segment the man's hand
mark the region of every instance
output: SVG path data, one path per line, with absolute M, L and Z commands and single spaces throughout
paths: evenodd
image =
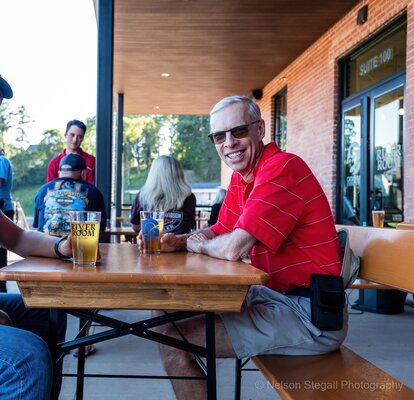
M 209 240 L 203 233 L 198 233 L 191 235 L 187 240 L 187 250 L 190 252 L 198 253 L 202 253 L 202 247 L 205 242 Z
M 174 234 L 170 233 L 162 234 L 161 241 L 161 252 L 172 252 L 185 250 L 185 246 L 187 235 L 180 235 L 178 236 Z M 141 255 L 144 250 L 144 244 L 143 235 L 141 230 L 138 235 L 137 242 L 138 240 L 138 245 Z
M 180 251 L 185 250 L 186 240 L 188 236 L 189 235 L 181 235 L 179 236 L 172 233 L 167 233 L 162 235 L 161 240 L 161 251 L 164 252 L 169 252 Z

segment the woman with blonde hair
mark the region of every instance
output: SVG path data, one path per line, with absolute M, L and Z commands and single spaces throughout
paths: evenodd
M 178 234 L 189 233 L 195 224 L 195 217 L 196 199 L 189 186 L 185 181 L 183 170 L 181 165 L 178 160 L 171 156 L 159 156 L 153 163 L 151 167 L 146 181 L 144 185 L 138 193 L 132 205 L 130 220 L 135 231 L 139 232 L 140 228 L 140 211 L 164 211 L 164 232 Z

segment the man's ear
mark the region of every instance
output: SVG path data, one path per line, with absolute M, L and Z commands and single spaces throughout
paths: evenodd
M 265 135 L 265 124 L 264 120 L 261 120 L 259 124 L 258 132 L 259 138 L 259 139 L 263 139 Z

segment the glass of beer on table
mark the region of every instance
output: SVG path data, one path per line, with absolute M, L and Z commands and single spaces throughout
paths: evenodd
M 375 227 L 382 228 L 384 227 L 385 211 L 383 210 L 373 210 L 372 212 L 372 216 L 373 226 Z
M 97 258 L 100 230 L 101 212 L 89 211 L 69 211 L 70 219 L 73 260 L 75 267 L 95 267 Z
M 161 244 L 160 240 L 163 232 L 164 222 L 164 212 L 156 211 L 141 211 L 140 213 L 142 236 L 144 244 L 144 254 L 160 254 L 161 250 Z

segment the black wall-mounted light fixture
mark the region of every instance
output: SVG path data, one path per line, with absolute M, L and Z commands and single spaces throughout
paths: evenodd
M 254 99 L 259 100 L 263 97 L 263 90 L 260 88 L 256 89 L 253 89 L 252 91 L 252 95 Z
M 366 5 L 364 6 L 358 10 L 357 19 L 357 24 L 360 25 L 364 24 L 367 20 L 368 18 L 368 5 Z

